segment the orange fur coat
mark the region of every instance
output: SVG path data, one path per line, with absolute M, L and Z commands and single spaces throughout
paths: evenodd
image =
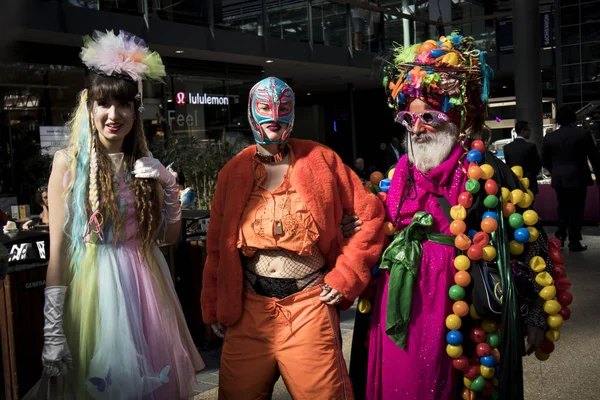
M 370 270 L 380 256 L 384 239 L 382 225 L 384 221 L 384 210 L 380 200 L 366 189 L 353 171 L 343 163 L 340 157 L 331 149 L 312 141 L 291 139 L 289 143 L 296 158 L 291 183 L 308 207 L 316 223 L 320 236 L 318 247 L 326 258 L 329 271 L 325 277 L 325 282 L 342 293 L 347 300 L 352 301 L 364 290 L 370 279 Z M 237 244 L 239 223 L 254 182 L 252 160 L 257 146 L 250 146 L 226 164 L 219 174 L 217 186 L 211 210 L 207 241 L 207 258 L 204 270 L 201 300 L 203 319 L 208 324 L 219 322 L 226 326 L 234 325 L 241 315 L 243 294 L 243 272 Z M 340 225 L 344 212 L 357 215 L 363 222 L 362 229 L 349 239 L 344 239 Z

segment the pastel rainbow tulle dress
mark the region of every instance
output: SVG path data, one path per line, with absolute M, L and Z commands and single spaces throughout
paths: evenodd
M 108 221 L 104 227 L 103 241 L 93 244 L 86 240 L 83 264 L 77 271 L 74 266 L 69 272 L 68 290 L 65 305 L 64 328 L 74 365 L 65 382 L 65 390 L 76 399 L 102 399 L 119 400 L 142 399 L 187 399 L 194 391 L 196 372 L 205 367 L 190 336 L 165 259 L 156 245 L 144 252 L 136 239 L 136 214 L 133 193 L 120 175 L 117 202 L 124 221 L 118 235 L 113 232 Z M 65 182 L 69 181 L 67 172 Z

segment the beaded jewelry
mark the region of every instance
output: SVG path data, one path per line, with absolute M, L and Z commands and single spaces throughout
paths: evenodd
M 493 320 L 483 319 L 478 327 L 473 328 L 470 332 L 470 339 L 476 343 L 475 358 L 470 361 L 463 353 L 463 336 L 459 330 L 462 324 L 461 319 L 469 315 L 476 320 L 480 320 L 473 305 L 469 306 L 464 300 L 466 295 L 465 289 L 471 282 L 469 271 L 471 263 L 480 261 L 493 262 L 497 256 L 494 239 L 500 217 L 496 211 L 501 201 L 502 217 L 508 219 L 508 225 L 514 230 L 512 239 L 508 245 L 511 256 L 519 256 L 524 252 L 525 244 L 537 241 L 540 234 L 534 226 L 538 223 L 539 217 L 535 211 L 529 209 L 534 199 L 533 193 L 528 189 L 529 183 L 520 166 L 514 166 L 512 170 L 526 190 L 502 188 L 498 197 L 498 185 L 492 178 L 495 170 L 488 164 L 481 165 L 484 145 L 479 141 L 472 141 L 470 150 L 466 155 L 469 166 L 467 173 L 469 178 L 465 186 L 466 191 L 459 196 L 458 205 L 452 208 L 450 214 L 454 220 L 450 226 L 451 233 L 455 236 L 455 247 L 462 252 L 454 260 L 456 284 L 449 289 L 449 296 L 454 302 L 451 314 L 446 318 L 447 336 L 447 353 L 453 360 L 453 366 L 464 374 L 463 382 L 465 386 L 462 395 L 463 400 L 475 398 L 477 392 L 485 396 L 495 396 L 495 389 L 498 385 L 496 370 L 500 367 L 499 338 L 500 329 Z M 546 263 L 542 257 L 536 256 L 529 261 L 530 268 L 537 273 L 536 281 L 542 288 L 539 295 L 545 300 L 544 311 L 548 314 L 548 323 L 550 327 L 543 345 L 536 352 L 536 357 L 541 360 L 548 359 L 550 353 L 554 348 L 553 342 L 561 336 L 558 331 L 564 319 L 559 313 L 570 316 L 570 311 L 554 299 L 556 292 L 551 275 L 547 272 Z M 481 180 L 485 181 L 483 185 L 486 195 L 482 203 L 490 210 L 483 214 L 480 232 L 468 231 L 465 221 L 467 210 L 473 205 L 473 196 L 481 190 Z M 563 290 L 569 289 L 570 282 L 563 281 Z M 522 209 L 528 209 L 521 214 L 517 212 L 517 206 Z M 569 300 L 568 293 L 563 299 L 566 305 Z M 495 291 L 501 292 L 501 288 L 497 287 Z

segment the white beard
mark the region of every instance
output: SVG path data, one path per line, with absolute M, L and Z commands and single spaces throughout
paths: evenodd
M 428 173 L 447 159 L 457 141 L 458 135 L 458 127 L 452 123 L 443 123 L 437 128 L 435 133 L 429 133 L 413 134 L 408 131 L 404 143 L 409 161 L 422 173 Z M 420 144 L 417 139 L 423 140 Z

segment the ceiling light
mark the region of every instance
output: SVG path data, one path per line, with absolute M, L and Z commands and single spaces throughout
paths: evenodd
M 182 54 L 185 52 L 182 50 L 176 50 L 175 53 L 178 54 Z
M 272 60 L 266 60 L 266 63 L 269 64 L 275 62 Z
M 587 120 L 590 120 L 592 118 L 588 116 L 589 117 L 584 118 Z
M 501 87 L 504 89 L 507 89 L 507 86 L 506 85 Z
M 170 103 L 174 100 L 171 99 L 166 100 Z
M 310 96 L 311 95 L 310 91 L 308 94 L 307 92 L 307 96 Z

